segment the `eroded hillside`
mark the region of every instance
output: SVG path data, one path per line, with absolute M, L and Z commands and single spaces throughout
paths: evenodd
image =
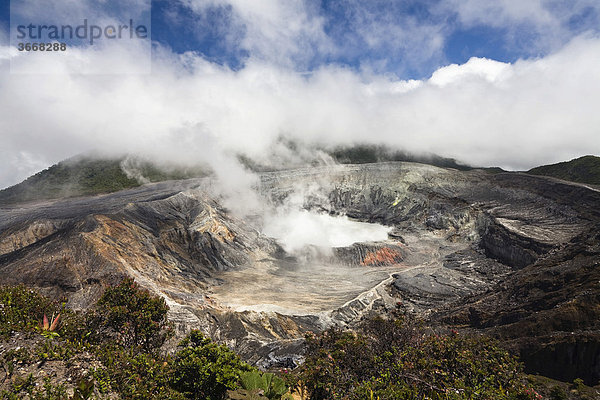
M 562 378 L 556 365 L 568 364 L 588 381 L 598 380 L 600 368 L 600 336 L 596 325 L 599 287 L 595 286 L 598 257 L 598 226 L 600 222 L 600 193 L 584 186 L 521 174 L 488 174 L 482 171 L 458 171 L 419 164 L 389 163 L 335 166 L 262 173 L 258 190 L 269 210 L 288 210 L 294 207 L 312 212 L 389 226 L 388 239 L 331 248 L 309 245 L 291 252 L 279 241 L 263 234 L 266 210 L 238 219 L 225 209 L 209 178 L 151 184 L 106 195 L 2 206 L 0 217 L 0 279 L 2 284 L 25 283 L 55 297 L 66 295 L 72 307 L 86 307 L 95 301 L 104 287 L 130 275 L 142 285 L 165 298 L 181 333 L 195 327 L 235 348 L 249 360 L 263 365 L 296 363 L 301 354 L 303 332 L 333 325 L 352 325 L 366 315 L 401 308 L 425 318 L 497 334 L 510 341 L 532 370 L 544 365 L 544 373 Z M 571 323 L 541 324 L 533 321 L 553 321 L 571 309 L 588 311 L 570 314 Z M 572 357 L 548 356 L 551 346 L 563 346 Z

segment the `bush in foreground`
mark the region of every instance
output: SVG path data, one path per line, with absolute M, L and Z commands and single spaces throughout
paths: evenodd
M 55 335 L 45 335 L 39 324 L 45 314 L 57 313 L 62 307 L 35 292 L 22 286 L 0 288 L 0 340 L 3 350 L 0 356 L 0 398 L 61 399 L 109 398 L 132 399 L 206 399 L 211 400 L 252 398 L 285 399 L 291 397 L 286 388 L 293 385 L 304 395 L 303 399 L 431 399 L 477 399 L 532 400 L 542 398 L 527 385 L 519 363 L 490 338 L 462 336 L 454 332 L 447 335 L 433 335 L 402 320 L 371 319 L 365 322 L 356 333 L 332 329 L 317 335 L 308 335 L 306 360 L 303 366 L 280 377 L 261 372 L 245 363 L 229 348 L 216 344 L 197 331 L 191 332 L 172 356 L 161 353 L 160 348 L 171 329 L 166 318 L 168 308 L 162 299 L 152 295 L 128 279 L 117 286 L 107 289 L 96 308 L 84 313 L 63 310 Z M 560 387 L 547 390 L 551 398 L 586 398 L 588 390 L 580 381 L 572 389 Z M 39 374 L 49 362 L 80 374 L 69 382 L 64 374 L 53 381 Z
M 424 335 L 422 330 L 413 328 L 402 322 L 377 319 L 367 323 L 360 334 L 332 329 L 318 335 L 307 336 L 308 347 L 306 361 L 298 373 L 298 385 L 302 386 L 309 398 L 314 400 L 329 399 L 474 399 L 541 399 L 537 393 L 524 385 L 521 365 L 494 341 L 484 337 L 467 337 L 456 334 L 444 335 Z
M 180 344 L 181 349 L 176 354 L 173 361 L 172 384 L 175 389 L 185 394 L 187 398 L 196 399 L 215 400 L 223 398 L 228 390 L 237 388 L 241 373 L 253 370 L 249 365 L 241 361 L 238 356 L 225 346 L 218 345 L 204 336 L 198 331 L 193 331 Z
M 141 288 L 130 278 L 126 278 L 117 286 L 107 288 L 97 304 L 99 323 L 110 328 L 118 333 L 119 339 L 125 347 L 139 347 L 145 350 L 159 348 L 172 333 L 172 329 L 167 319 L 168 306 L 163 298 L 151 295 L 149 291 Z
M 0 338 L 6 338 L 16 331 L 32 331 L 38 328 L 43 320 L 44 315 L 57 313 L 60 309 L 60 305 L 39 294 L 37 292 L 22 285 L 1 288 L 0 293 Z
M 172 357 L 161 353 L 160 348 L 173 329 L 167 320 L 168 307 L 163 299 L 152 295 L 130 279 L 125 279 L 119 285 L 107 288 L 94 308 L 84 313 L 63 310 L 59 324 L 50 336 L 40 325 L 44 315 L 58 313 L 61 306 L 25 286 L 0 287 L 0 341 L 12 341 L 10 350 L 3 352 L 0 359 L 5 375 L 0 377 L 0 399 L 63 399 L 98 398 L 144 399 L 196 399 L 219 400 L 225 397 L 227 391 L 240 388 L 240 374 L 251 371 L 260 374 L 256 369 L 245 363 L 230 349 L 216 344 L 197 331 L 191 332 L 180 344 L 178 351 Z M 42 379 L 40 372 L 48 362 L 59 362 L 66 370 L 82 372 L 73 382 L 67 382 L 67 372 L 59 383 Z

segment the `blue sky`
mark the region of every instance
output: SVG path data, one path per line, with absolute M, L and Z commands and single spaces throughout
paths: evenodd
M 300 71 L 312 71 L 324 65 L 339 65 L 357 70 L 366 69 L 379 73 L 391 73 L 402 79 L 419 79 L 427 77 L 439 67 L 452 63 L 461 64 L 475 56 L 506 62 L 545 56 L 583 32 L 598 32 L 600 25 L 599 6 L 593 1 L 531 1 L 531 7 L 520 6 L 518 0 L 492 1 L 409 0 L 337 1 L 324 0 L 288 1 L 290 10 L 269 15 L 260 12 L 248 13 L 242 1 L 210 0 L 153 0 L 152 5 L 152 39 L 178 53 L 189 51 L 198 53 L 208 60 L 237 70 L 243 68 L 250 58 L 262 58 L 272 62 L 284 62 Z M 284 32 L 280 39 L 296 41 L 301 47 L 284 55 L 285 60 L 276 59 L 253 41 L 264 41 L 264 46 L 270 46 Z M 9 14 L 9 1 L 4 1 L 0 10 L 0 20 L 7 30 Z M 285 32 L 286 28 L 297 24 L 296 31 Z M 257 9 L 261 8 L 261 1 L 255 1 Z M 268 0 L 264 4 L 275 2 Z
M 449 2 L 431 0 L 385 1 L 324 1 L 303 1 L 303 13 L 313 20 L 320 20 L 320 26 L 332 48 L 319 49 L 318 43 L 310 43 L 311 38 L 300 34 L 297 40 L 308 41 L 310 48 L 302 54 L 293 58 L 292 63 L 299 69 L 312 70 L 326 64 L 339 64 L 355 69 L 368 67 L 380 72 L 392 73 L 403 79 L 418 79 L 427 77 L 440 66 L 453 63 L 462 64 L 472 57 L 482 57 L 505 62 L 513 62 L 522 58 L 540 57 L 554 50 L 576 35 L 587 30 L 598 31 L 600 24 L 597 8 L 583 4 L 566 10 L 557 2 L 540 3 L 540 7 L 555 18 L 541 21 L 534 15 L 514 15 L 509 10 L 505 21 L 492 21 L 503 17 L 493 10 L 487 15 L 484 7 L 472 6 L 473 10 L 456 8 Z M 206 2 L 205 7 L 197 7 L 193 13 L 183 2 L 164 0 L 153 2 L 153 39 L 179 51 L 197 51 L 211 60 L 241 69 L 253 50 L 241 42 L 246 33 L 245 21 L 236 20 L 236 9 L 225 2 Z M 379 36 L 373 41 L 366 35 L 371 27 L 377 27 Z M 560 35 L 548 44 L 549 31 Z M 292 21 L 278 21 L 284 26 Z M 484 17 L 477 16 L 480 11 Z
M 352 143 L 374 143 L 419 153 L 433 153 L 478 166 L 498 166 L 516 171 L 589 154 L 600 154 L 600 73 L 600 3 L 596 0 L 369 0 L 154 0 L 151 5 L 152 59 L 146 43 L 119 41 L 97 46 L 71 46 L 66 52 L 54 54 L 20 52 L 8 43 L 9 2 L 0 4 L 0 135 L 0 187 L 11 185 L 61 160 L 86 151 L 142 153 L 154 159 L 180 163 L 207 162 L 234 187 L 250 181 L 232 155 L 242 153 L 264 163 L 295 166 L 318 156 L 307 145 L 294 152 L 280 145 L 282 136 L 301 144 L 333 146 Z M 112 23 L 122 15 L 98 7 L 97 1 L 17 0 L 36 21 L 86 18 Z M 101 0 L 104 7 L 114 1 L 134 15 L 134 9 L 147 0 Z M 14 64 L 24 68 L 25 73 L 14 73 Z

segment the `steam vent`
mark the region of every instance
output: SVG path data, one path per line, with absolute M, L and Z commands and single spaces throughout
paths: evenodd
M 68 298 L 67 307 L 84 310 L 97 302 L 104 288 L 129 276 L 152 293 L 165 298 L 179 337 L 195 328 L 230 347 L 248 361 L 263 368 L 302 363 L 304 335 L 333 327 L 350 328 L 372 315 L 386 315 L 400 307 L 402 311 L 435 325 L 454 326 L 498 337 L 523 359 L 527 370 L 567 381 L 580 376 L 593 384 L 600 374 L 597 305 L 600 251 L 600 192 L 590 186 L 520 173 L 490 173 L 480 170 L 462 171 L 406 162 L 386 162 L 370 164 L 326 166 L 260 173 L 257 192 L 269 209 L 239 218 L 224 205 L 211 177 L 153 183 L 108 194 L 3 205 L 0 217 L 0 274 L 3 285 L 26 284 L 53 298 Z M 321 242 L 318 232 L 334 232 L 340 230 L 337 243 Z

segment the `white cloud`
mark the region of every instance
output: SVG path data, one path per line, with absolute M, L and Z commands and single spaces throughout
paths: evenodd
M 414 151 L 429 151 L 479 165 L 498 165 L 511 168 L 526 168 L 590 153 L 600 154 L 600 142 L 597 138 L 600 121 L 600 78 L 596 70 L 600 62 L 600 38 L 587 36 L 578 38 L 557 52 L 543 58 L 508 64 L 482 59 L 472 59 L 465 64 L 443 67 L 428 80 L 403 81 L 387 75 L 367 74 L 336 66 L 323 67 L 308 75 L 299 73 L 292 68 L 253 59 L 239 72 L 211 63 L 193 54 L 177 55 L 164 48 L 156 49 L 152 75 L 81 75 L 73 72 L 67 60 L 62 65 L 64 73 L 49 75 L 14 75 L 0 73 L 0 118 L 3 122 L 0 164 L 0 187 L 15 183 L 41 167 L 89 149 L 118 152 L 141 151 L 154 156 L 186 162 L 205 161 L 211 163 L 225 180 L 230 179 L 232 191 L 249 179 L 232 158 L 233 153 L 242 152 L 261 158 L 282 134 L 300 141 L 335 144 L 359 141 L 388 144 Z M 105 63 L 116 62 L 121 54 L 83 51 L 69 54 L 82 58 L 103 57 Z M 27 154 L 16 160 L 13 154 Z
M 428 82 L 441 87 L 454 83 L 459 83 L 464 80 L 475 79 L 479 78 L 491 83 L 503 81 L 508 78 L 507 74 L 511 72 L 510 64 L 482 58 L 473 57 L 466 63 L 462 65 L 453 64 L 440 68 L 434 72 Z
M 594 0 L 575 0 L 571 1 L 549 0 L 499 0 L 495 1 L 479 0 L 445 0 L 440 3 L 440 10 L 457 14 L 461 23 L 467 27 L 478 26 L 490 26 L 507 30 L 508 47 L 527 47 L 529 54 L 544 53 L 556 50 L 572 39 L 574 35 L 589 30 L 598 30 L 598 25 L 597 17 L 589 19 L 579 18 L 579 22 L 574 23 L 574 19 L 588 14 L 597 15 L 600 11 L 600 4 Z
M 576 36 L 587 31 L 598 31 L 600 5 L 594 0 L 563 1 L 559 0 L 501 0 L 493 2 L 485 0 L 444 0 L 416 5 L 420 11 L 406 11 L 412 7 L 407 2 L 346 0 L 329 4 L 325 12 L 320 4 L 306 0 L 266 0 L 258 2 L 243 0 L 178 0 L 194 13 L 206 16 L 211 7 L 228 7 L 232 17 L 226 21 L 228 33 L 222 35 L 228 49 L 244 49 L 250 58 L 300 71 L 326 60 L 339 60 L 356 64 L 362 71 L 391 72 L 399 76 L 428 74 L 434 68 L 444 64 L 446 60 L 444 52 L 447 39 L 456 30 L 480 26 L 497 27 L 506 51 L 537 56 L 558 50 Z M 206 20 L 196 27 L 203 32 L 213 22 Z
M 335 16 L 330 21 L 317 3 L 305 0 L 265 0 L 258 3 L 244 0 L 179 0 L 197 15 L 205 15 L 212 6 L 231 7 L 232 17 L 229 23 L 228 48 L 239 47 L 247 51 L 251 59 L 292 68 L 299 71 L 306 70 L 309 65 L 332 59 L 353 59 L 363 71 L 391 71 L 399 76 L 408 71 L 428 71 L 431 63 L 439 63 L 444 59 L 445 23 L 419 20 L 414 16 L 402 14 L 398 11 L 387 10 L 395 3 L 385 4 L 348 0 L 331 5 L 344 16 Z M 197 29 L 206 29 L 200 24 Z
M 209 7 L 220 6 L 230 6 L 233 14 L 230 30 L 238 32 L 229 34 L 228 39 L 236 41 L 235 44 L 248 51 L 252 58 L 277 64 L 289 66 L 307 64 L 316 54 L 332 52 L 333 46 L 323 29 L 324 19 L 320 16 L 303 0 L 291 0 L 287 1 L 271 0 L 263 0 L 259 2 L 251 2 L 244 0 L 181 0 L 181 3 L 187 6 L 194 12 L 200 14 L 205 13 Z
M 303 0 L 292 0 L 284 2 L 273 0 L 261 1 L 258 6 L 244 0 L 234 0 L 230 2 L 246 25 L 247 33 L 243 41 L 243 47 L 249 50 L 251 54 L 272 61 L 287 61 L 290 57 L 297 61 L 314 55 L 314 52 L 327 52 L 331 45 L 327 36 L 323 30 L 323 18 L 317 15 L 312 14 L 310 9 Z
M 564 1 L 560 0 L 501 0 L 492 2 L 485 0 L 442 0 L 437 3 L 426 3 L 416 6 L 425 10 L 407 13 L 408 5 L 403 2 L 346 0 L 330 4 L 331 10 L 324 12 L 319 4 L 304 0 L 268 0 L 257 2 L 242 0 L 178 0 L 196 13 L 205 14 L 209 8 L 215 6 L 230 7 L 232 15 L 229 27 L 228 48 L 240 47 L 248 52 L 250 58 L 301 70 L 311 63 L 319 63 L 325 60 L 352 60 L 362 71 L 391 72 L 399 76 L 429 73 L 433 67 L 444 65 L 446 40 L 456 30 L 480 26 L 498 28 L 506 50 L 537 56 L 558 50 L 576 36 L 587 31 L 598 31 L 600 4 L 593 0 Z

